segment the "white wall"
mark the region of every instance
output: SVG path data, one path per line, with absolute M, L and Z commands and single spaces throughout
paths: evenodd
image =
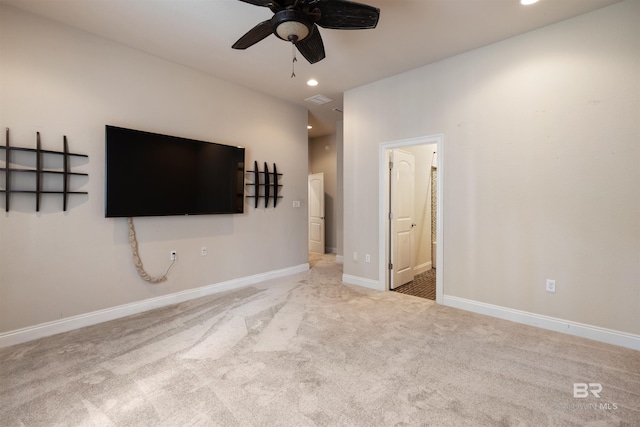
M 344 217 L 343 213 L 344 209 L 344 199 L 343 184 L 344 156 L 343 127 L 343 120 L 337 121 L 336 132 L 337 169 L 336 174 L 336 232 L 337 260 L 342 262 L 344 254 L 343 246 L 344 222 Z
M 11 129 L 12 146 L 35 147 L 35 133 L 40 130 L 44 149 L 62 150 L 62 135 L 67 135 L 71 150 L 90 157 L 76 168 L 90 174 L 83 188 L 90 194 L 73 198 L 66 214 L 58 198 L 44 198 L 41 213 L 36 213 L 32 196 L 13 196 L 10 212 L 4 213 L 4 200 L 0 202 L 0 333 L 238 278 L 307 264 L 306 209 L 291 209 L 293 199 L 307 202 L 307 110 L 193 70 L 3 6 L 0 10 L 0 127 Z M 276 163 L 283 175 L 283 199 L 276 209 L 254 209 L 248 205 L 242 215 L 146 218 L 135 219 L 145 269 L 158 276 L 167 268 L 169 249 L 178 250 L 178 260 L 165 284 L 149 285 L 138 277 L 131 259 L 125 219 L 104 219 L 104 128 L 107 124 L 245 147 L 247 164 L 254 161 Z M 200 246 L 208 246 L 208 257 L 200 256 Z
M 346 92 L 345 96 L 344 141 L 344 252 L 377 253 L 378 244 L 378 197 L 378 153 L 380 143 L 444 133 L 443 171 L 444 201 L 444 265 L 443 282 L 445 295 L 633 334 L 640 334 L 640 113 L 640 1 L 629 0 L 619 4 Z M 378 282 L 379 260 L 368 264 L 355 262 L 345 255 L 344 276 Z M 544 292 L 545 278 L 556 279 L 556 294 Z

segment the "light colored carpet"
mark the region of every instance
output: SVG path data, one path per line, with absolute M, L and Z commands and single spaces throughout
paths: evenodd
M 431 301 L 392 292 L 379 292 L 342 285 L 340 266 L 328 255 L 318 258 L 309 272 L 169 307 L 0 350 L 0 426 L 423 426 L 575 426 L 640 425 L 640 352 L 529 327 L 437 305 Z M 600 397 L 574 398 L 574 383 L 601 383 Z

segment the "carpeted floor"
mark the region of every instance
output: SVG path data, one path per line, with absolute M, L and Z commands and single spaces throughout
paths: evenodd
M 341 267 L 332 255 L 316 258 L 310 271 L 6 348 L 0 349 L 0 427 L 9 426 L 377 426 L 637 426 L 640 419 L 640 352 L 458 310 L 395 292 L 380 292 L 341 283 Z M 598 397 L 582 397 L 582 384 L 594 390 L 602 389 Z
M 436 301 L 436 269 L 431 269 L 415 276 L 413 281 L 401 286 L 397 287 L 393 291 L 405 294 L 419 297 Z

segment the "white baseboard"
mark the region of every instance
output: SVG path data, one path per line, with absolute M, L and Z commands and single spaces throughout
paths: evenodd
M 337 249 L 333 247 L 326 247 L 325 250 L 325 252 L 331 254 L 335 254 L 337 253 Z
M 309 264 L 305 263 L 300 265 L 222 282 L 197 288 L 126 304 L 36 325 L 0 334 L 0 348 L 18 344 L 37 339 L 128 316 L 213 294 L 240 288 L 272 279 L 291 275 L 309 270 Z
M 632 334 L 565 320 L 508 308 L 452 296 L 443 296 L 443 305 L 494 317 L 544 329 L 568 334 L 637 350 L 640 350 L 640 335 Z
M 425 272 L 432 269 L 432 262 L 430 261 L 427 262 L 422 264 L 414 267 L 414 274 L 417 275 Z
M 384 290 L 384 285 L 381 285 L 379 281 L 345 274 L 343 274 L 342 279 L 343 282 L 346 283 L 381 291 Z

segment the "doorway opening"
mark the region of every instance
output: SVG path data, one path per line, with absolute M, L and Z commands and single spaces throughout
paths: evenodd
M 443 214 L 444 208 L 443 191 L 444 176 L 443 163 L 444 155 L 443 134 L 439 134 L 384 143 L 380 145 L 379 154 L 379 241 L 384 244 L 379 245 L 379 259 L 386 261 L 380 263 L 379 272 L 379 283 L 384 284 L 384 290 L 390 290 L 394 282 L 394 258 L 398 259 L 397 255 L 402 249 L 397 247 L 398 241 L 404 239 L 403 235 L 395 236 L 394 221 L 392 214 L 392 200 L 391 195 L 393 174 L 389 168 L 393 150 L 400 150 L 406 151 L 414 147 L 429 145 L 435 145 L 436 161 L 431 164 L 422 164 L 417 166 L 423 168 L 429 168 L 429 173 L 432 166 L 437 170 L 437 184 L 435 189 L 437 202 L 435 216 L 435 240 L 430 243 L 434 253 L 432 257 L 436 263 L 432 265 L 436 270 L 436 302 L 441 303 L 443 298 L 444 278 L 443 263 L 444 265 Z M 400 264 L 405 264 L 406 258 Z
M 308 175 L 308 246 L 309 252 L 325 254 L 325 202 L 324 179 L 324 172 Z

